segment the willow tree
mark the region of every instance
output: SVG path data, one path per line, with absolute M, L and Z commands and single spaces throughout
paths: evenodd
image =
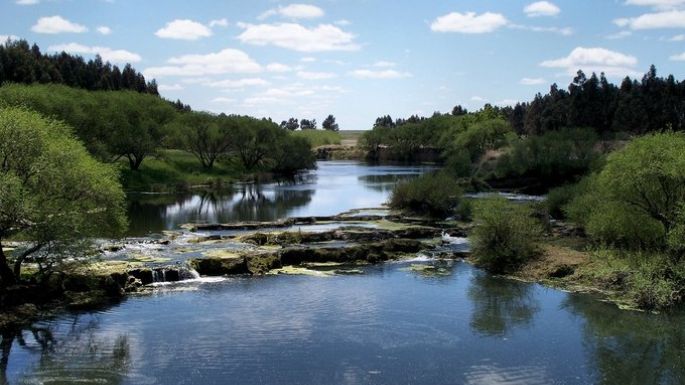
M 36 113 L 20 108 L 0 108 L 0 287 L 16 283 L 20 278 L 22 264 L 28 259 L 37 264 L 41 273 L 61 264 L 66 257 L 77 258 L 84 255 L 91 237 L 116 235 L 121 233 L 126 225 L 124 210 L 124 194 L 117 180 L 117 174 L 112 167 L 100 163 L 90 156 L 83 145 L 74 137 L 70 128 L 62 123 L 46 119 Z M 21 241 L 20 247 L 6 252 L 1 245 L 9 240 Z

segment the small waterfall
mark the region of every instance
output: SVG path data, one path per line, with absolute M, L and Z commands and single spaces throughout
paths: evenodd
M 188 280 L 192 280 L 200 278 L 200 274 L 195 270 L 189 267 L 185 266 L 168 266 L 166 267 L 152 268 L 152 283 L 163 283 L 183 281 Z

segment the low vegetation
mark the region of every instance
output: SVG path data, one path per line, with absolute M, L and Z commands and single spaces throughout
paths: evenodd
M 389 204 L 392 209 L 404 211 L 411 214 L 425 215 L 444 218 L 452 214 L 459 203 L 462 193 L 462 189 L 456 181 L 445 173 L 429 173 L 408 181 L 401 182 L 393 189 L 389 202 Z
M 538 220 L 533 217 L 533 210 L 527 205 L 508 202 L 505 198 L 493 197 L 481 201 L 475 206 L 474 221 L 476 225 L 470 236 L 472 244 L 472 252 L 476 262 L 490 271 L 497 273 L 510 272 L 532 259 L 538 254 L 538 241 L 543 229 Z
M 306 139 L 312 147 L 318 147 L 326 145 L 340 145 L 342 137 L 338 131 L 322 130 L 301 130 L 299 131 L 295 131 L 292 133 L 294 136 Z

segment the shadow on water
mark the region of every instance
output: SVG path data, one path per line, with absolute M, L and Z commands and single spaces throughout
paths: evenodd
M 595 369 L 597 384 L 646 385 L 673 385 L 685 383 L 685 312 L 681 311 L 668 315 L 657 315 L 623 311 L 587 296 L 570 295 L 565 303 L 565 307 L 572 313 L 583 319 L 583 344 L 587 352 L 588 366 Z
M 78 316 L 72 323 L 56 325 L 48 322 L 38 324 L 19 330 L 6 330 L 1 333 L 2 337 L 0 344 L 2 355 L 0 362 L 0 385 L 31 384 L 40 384 L 63 385 L 79 383 L 120 384 L 124 382 L 130 363 L 130 350 L 128 337 L 124 335 L 99 335 L 101 332 L 99 322 L 91 316 L 85 316 L 89 319 L 83 323 Z M 11 354 L 36 357 L 36 359 L 17 376 L 12 376 L 17 382 L 9 382 L 8 370 Z M 55 330 L 65 328 L 67 330 Z
M 471 285 L 468 290 L 468 296 L 472 303 L 473 307 L 470 324 L 473 330 L 487 336 L 505 336 L 515 328 L 529 326 L 539 310 L 539 304 L 533 292 L 533 285 L 491 276 L 480 272 L 472 278 Z

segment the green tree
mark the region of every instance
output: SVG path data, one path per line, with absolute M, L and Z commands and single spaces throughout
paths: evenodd
M 333 131 L 337 131 L 339 130 L 339 126 L 336 122 L 336 118 L 332 115 L 328 115 L 326 119 L 323 121 L 322 125 L 323 129 Z
M 117 235 L 127 226 L 124 211 L 124 194 L 117 180 L 117 174 L 112 167 L 97 162 L 73 136 L 70 129 L 64 124 L 43 118 L 33 112 L 18 108 L 0 108 L 0 177 L 0 280 L 2 285 L 13 284 L 20 276 L 22 263 L 29 257 L 39 265 L 41 271 L 48 270 L 62 261 L 64 256 L 78 257 L 91 237 Z M 27 246 L 14 250 L 8 257 L 2 249 L 2 242 L 9 238 L 27 241 Z M 10 268 L 10 257 L 14 258 L 14 268 Z
M 217 159 L 228 151 L 234 143 L 232 138 L 235 133 L 237 125 L 236 119 L 222 114 L 217 116 L 204 112 L 190 112 L 180 116 L 176 124 L 177 137 L 180 143 L 181 147 L 195 155 L 205 169 L 212 169 Z
M 281 128 L 286 129 L 290 131 L 294 131 L 298 129 L 300 127 L 299 122 L 296 118 L 292 117 L 286 121 L 282 121 L 281 124 Z

